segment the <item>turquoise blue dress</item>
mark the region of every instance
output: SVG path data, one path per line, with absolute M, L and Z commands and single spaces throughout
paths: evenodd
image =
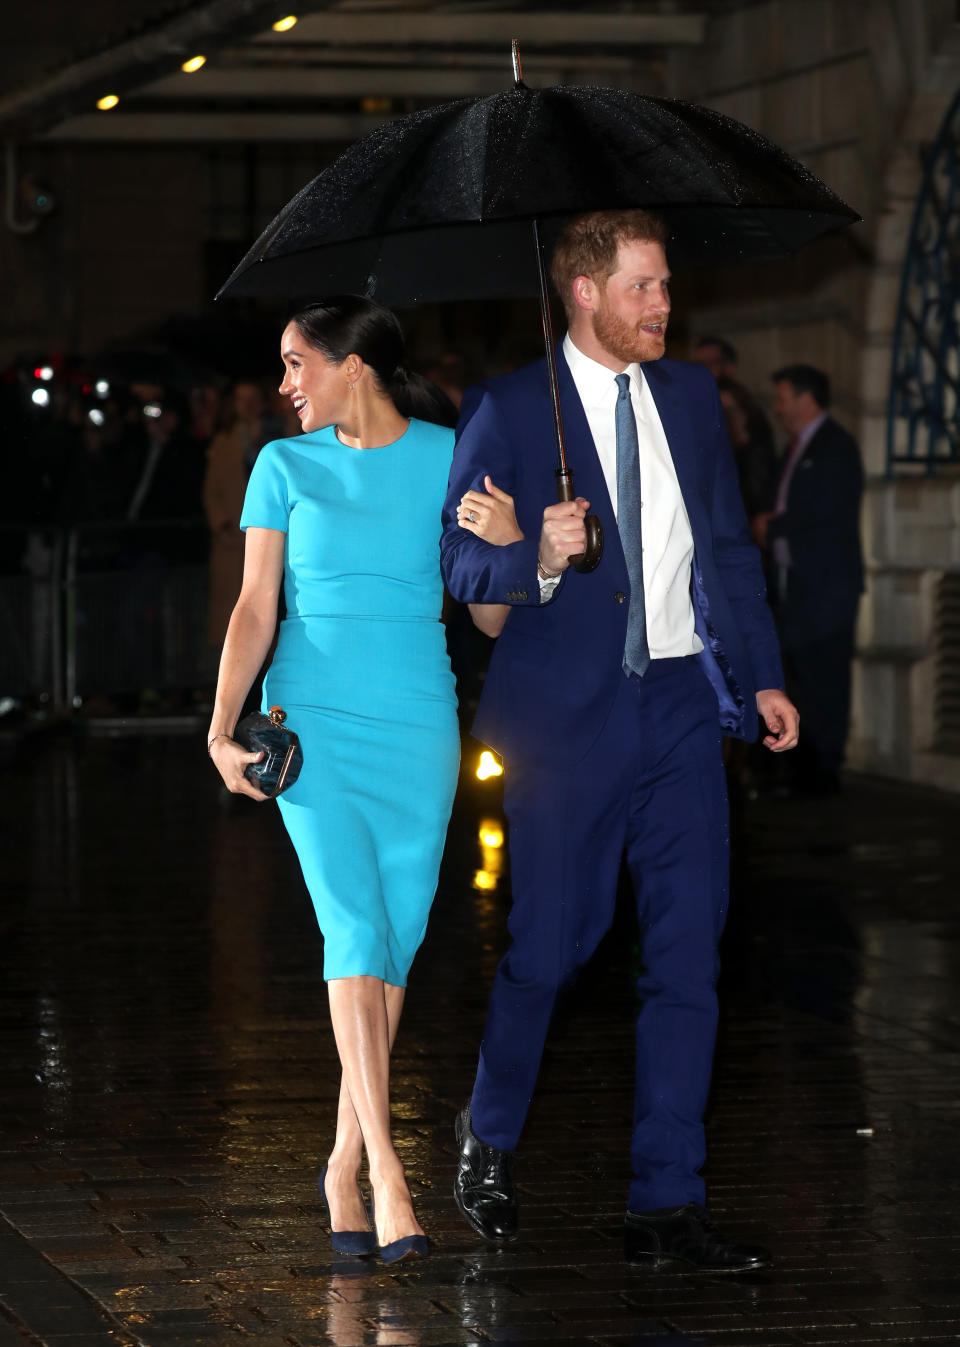
M 367 974 L 401 987 L 424 934 L 433 897 L 458 773 L 459 747 L 455 693 L 440 617 L 442 597 L 439 551 L 441 515 L 454 443 L 453 431 L 413 419 L 400 439 L 384 447 L 356 450 L 340 442 L 332 427 L 267 444 L 258 455 L 248 486 L 240 525 L 285 531 L 284 578 L 286 616 L 265 682 L 263 708 L 280 703 L 303 746 L 304 764 L 298 780 L 278 801 L 324 936 L 325 979 Z

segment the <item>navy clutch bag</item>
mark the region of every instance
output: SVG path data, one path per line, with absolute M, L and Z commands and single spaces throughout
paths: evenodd
M 268 797 L 272 799 L 294 784 L 298 777 L 303 763 L 303 755 L 298 736 L 285 726 L 286 714 L 280 706 L 272 706 L 268 715 L 254 713 L 243 718 L 236 727 L 233 738 L 247 750 L 264 754 L 260 761 L 248 764 L 244 772 L 245 777 Z

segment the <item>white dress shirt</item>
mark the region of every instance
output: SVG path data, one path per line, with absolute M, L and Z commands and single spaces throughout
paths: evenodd
M 694 547 L 691 529 L 668 444 L 652 394 L 639 364 L 633 362 L 623 370 L 630 376 L 630 396 L 637 424 L 642 494 L 643 571 L 648 645 L 652 659 L 693 655 L 704 648 L 695 631 L 691 587 L 691 569 Z M 616 404 L 619 393 L 615 372 L 580 352 L 567 333 L 562 348 L 583 406 L 603 472 L 613 509 L 617 514 Z M 546 601 L 557 582 L 541 582 L 541 596 Z

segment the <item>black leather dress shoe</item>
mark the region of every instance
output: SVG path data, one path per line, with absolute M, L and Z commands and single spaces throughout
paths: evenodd
M 678 1260 L 685 1262 L 700 1270 L 718 1272 L 735 1272 L 762 1269 L 772 1261 L 769 1252 L 762 1247 L 733 1243 L 726 1239 L 711 1221 L 703 1207 L 697 1204 L 688 1204 L 683 1207 L 646 1212 L 626 1212 L 626 1249 L 628 1261 L 649 1261 L 656 1263 Z
M 476 1232 L 488 1240 L 505 1241 L 515 1239 L 517 1231 L 517 1199 L 512 1174 L 512 1154 L 481 1142 L 472 1132 L 469 1104 L 457 1115 L 455 1127 L 459 1152 L 457 1172 L 454 1183 L 454 1197 L 461 1213 Z

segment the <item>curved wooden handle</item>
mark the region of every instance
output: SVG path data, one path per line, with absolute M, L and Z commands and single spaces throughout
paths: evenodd
M 571 556 L 569 560 L 572 567 L 580 573 L 587 573 L 595 569 L 601 559 L 603 551 L 603 532 L 600 519 L 596 515 L 588 514 L 584 521 L 587 539 L 585 552 L 577 556 Z

